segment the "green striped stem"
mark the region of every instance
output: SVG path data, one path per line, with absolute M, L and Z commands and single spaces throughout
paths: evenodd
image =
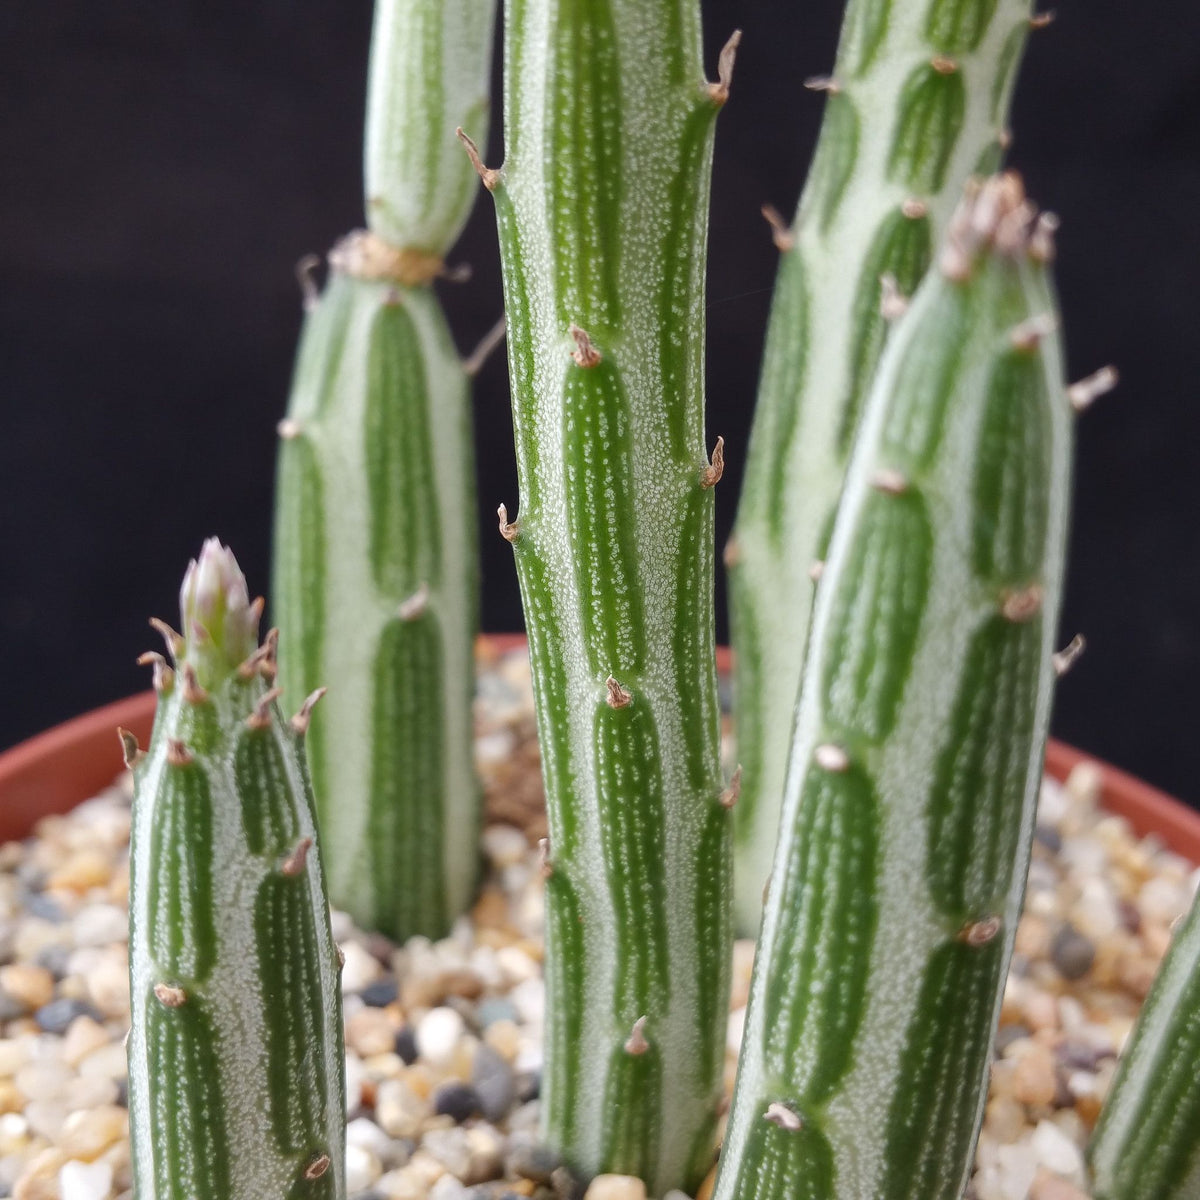
M 719 447 L 709 464 L 703 429 L 704 276 L 713 119 L 727 95 L 733 44 L 722 56 L 719 84 L 704 82 L 696 0 L 517 0 L 506 9 L 506 158 L 502 171 L 479 168 L 496 201 L 503 264 L 520 494 L 520 522 L 510 523 L 501 507 L 501 531 L 513 543 L 529 635 L 550 826 L 547 866 L 546 1061 L 542 1094 L 543 1133 L 582 1174 L 613 1171 L 642 1176 L 653 1194 L 696 1184 L 710 1161 L 721 1080 L 730 943 L 729 812 L 721 802 L 712 592 L 713 488 L 721 473 Z
M 122 733 L 135 782 L 130 889 L 130 968 L 132 1027 L 128 1043 L 130 1116 L 135 1187 L 139 1200 L 340 1200 L 344 1195 L 344 1061 L 338 955 L 332 936 L 302 741 L 315 695 L 289 723 L 280 719 L 275 703 L 274 634 L 256 650 L 261 601 L 249 605 L 245 583 L 231 553 L 212 539 L 184 578 L 182 605 L 184 638 L 163 627 L 177 669 L 153 653 L 158 706 L 150 748 L 143 755 L 130 734 Z
M 1200 900 L 1196 900 L 1174 938 L 1125 1050 L 1087 1152 L 1093 1175 L 1093 1193 L 1097 1200 L 1196 1200 L 1200 1195 L 1200 926 Z
M 307 314 L 280 448 L 272 605 L 284 638 L 298 650 L 285 664 L 280 679 L 288 696 L 304 695 L 319 681 L 329 684 L 330 700 L 314 718 L 309 750 L 333 900 L 364 926 L 401 939 L 414 934 L 442 937 L 472 899 L 478 864 L 479 791 L 472 767 L 473 638 L 478 626 L 478 564 L 468 380 L 431 283 L 468 215 L 479 184 L 454 139 L 454 127 L 466 122 L 479 137 L 485 134 L 493 4 L 485 0 L 380 0 L 376 7 L 368 102 L 366 170 L 369 230 L 352 234 L 330 252 L 330 282 Z
M 735 910 L 738 929 L 753 936 L 760 925 L 763 891 L 774 854 L 786 768 L 814 592 L 811 571 L 824 554 L 860 411 L 884 343 L 880 279 L 886 274 L 904 296 L 912 294 L 969 175 L 999 164 L 1010 96 L 1029 24 L 1030 0 L 849 0 L 834 77 L 810 83 L 828 90 L 818 150 L 790 231 L 776 217 L 780 265 L 744 482 L 734 535 L 726 549 L 735 663 L 736 720 L 743 787 L 735 815 Z
M 989 1055 L 1024 885 L 1054 674 L 1052 645 L 1061 590 L 1072 434 L 1045 260 L 1052 254 L 1050 218 L 1035 219 L 1015 175 L 973 186 L 952 223 L 943 252 L 890 339 L 866 408 L 818 592 L 785 796 L 780 842 L 769 891 L 716 1200 L 951 1199 L 963 1194 L 985 1098 Z

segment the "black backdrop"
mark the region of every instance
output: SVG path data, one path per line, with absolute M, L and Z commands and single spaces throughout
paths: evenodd
M 283 413 L 300 310 L 292 263 L 360 223 L 360 128 L 370 4 L 364 0 L 9 0 L 0 11 L 0 747 L 147 682 L 132 659 L 151 643 L 147 615 L 172 617 L 181 569 L 210 532 L 230 541 L 256 587 L 267 584 L 275 421 Z M 1196 802 L 1200 767 L 1198 498 L 1196 383 L 1200 376 L 1200 234 L 1200 11 L 1188 0 L 1062 0 L 1055 25 L 1031 38 L 1014 117 L 1013 161 L 1037 200 L 1062 214 L 1059 277 L 1073 375 L 1116 361 L 1124 384 L 1080 423 L 1075 527 L 1063 636 L 1083 629 L 1091 650 L 1061 689 L 1054 731 Z M 705 0 L 708 63 L 733 26 L 746 31 L 731 102 L 718 125 L 709 286 L 709 432 L 725 434 L 730 465 L 718 496 L 720 541 L 732 521 L 776 256 L 757 212 L 764 200 L 791 211 L 815 136 L 822 100 L 801 87 L 805 76 L 829 71 L 836 37 L 839 0 Z M 476 400 L 487 629 L 521 627 L 511 553 L 494 531 L 495 503 L 516 500 L 504 363 L 500 355 L 483 372 Z M 491 205 L 481 202 L 453 259 L 474 264 L 473 282 L 443 289 L 462 348 L 469 349 L 501 312 Z M 497 126 L 490 159 L 502 157 Z

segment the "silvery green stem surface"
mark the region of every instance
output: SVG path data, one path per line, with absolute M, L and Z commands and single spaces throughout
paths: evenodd
M 1192 909 L 1176 932 L 1124 1051 L 1087 1152 L 1093 1178 L 1093 1193 L 1097 1200 L 1196 1200 L 1200 1195 L 1200 902 L 1193 901 Z
M 784 801 L 783 820 L 753 978 L 747 1021 L 715 1200 L 955 1200 L 966 1185 L 986 1091 L 990 1050 L 1023 892 L 1054 676 L 1052 653 L 1062 583 L 1072 432 L 1047 272 L 1051 224 L 1034 220 L 1016 176 L 1002 176 L 967 194 L 937 262 L 889 340 L 866 408 L 819 587 Z
M 890 274 L 904 296 L 916 289 L 968 175 L 999 164 L 1011 90 L 1029 24 L 1031 0 L 849 0 L 816 156 L 791 229 L 777 232 L 781 256 L 743 489 L 733 538 L 726 549 L 735 663 L 736 724 L 743 785 L 735 815 L 736 917 L 739 930 L 753 936 L 760 925 L 763 891 L 774 853 L 785 773 L 814 589 L 809 569 L 824 554 L 857 422 L 884 340 L 880 278 Z
M 275 706 L 273 638 L 255 653 L 261 603 L 252 607 L 233 556 L 213 540 L 191 566 L 183 590 L 183 638 L 169 636 L 176 669 L 154 654 L 158 707 L 150 748 L 142 755 L 124 734 L 135 781 L 130 880 L 130 967 L 132 1026 L 129 1042 L 129 1104 L 135 1186 L 139 1200 L 340 1200 L 344 1195 L 344 1057 L 339 966 L 331 932 L 303 747 L 307 709 L 290 723 Z
M 382 0 L 375 9 L 366 144 L 368 230 L 346 237 L 330 255 L 329 282 L 306 316 L 280 452 L 275 537 L 273 607 L 284 637 L 295 647 L 280 676 L 287 696 L 302 696 L 319 681 L 330 686 L 328 704 L 314 715 L 310 754 L 333 899 L 363 926 L 401 938 L 415 934 L 441 937 L 471 900 L 478 865 L 479 792 L 472 765 L 473 638 L 478 626 L 477 542 L 468 382 L 431 283 L 470 210 L 479 182 L 454 137 L 457 124 L 485 137 L 493 4 L 484 0 Z
M 520 496 L 519 515 L 501 528 L 513 543 L 528 628 L 550 827 L 547 861 L 546 1040 L 542 1098 L 543 1134 L 584 1175 L 606 1170 L 640 1175 L 653 1195 L 696 1184 L 710 1161 L 721 1079 L 730 945 L 729 814 L 721 801 L 712 593 L 712 486 L 721 472 L 708 461 L 703 424 L 704 270 L 712 128 L 727 87 L 705 83 L 695 0 L 518 0 L 506 11 L 505 160 L 502 171 L 485 173 L 496 202 L 504 273 Z

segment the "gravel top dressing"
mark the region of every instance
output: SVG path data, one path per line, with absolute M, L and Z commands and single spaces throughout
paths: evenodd
M 441 943 L 416 938 L 402 947 L 361 931 L 335 911 L 333 932 L 345 956 L 349 1194 L 358 1200 L 487 1200 L 514 1197 L 566 1200 L 584 1189 L 537 1139 L 542 1016 L 542 875 L 535 841 L 545 834 L 528 667 L 524 649 L 500 653 L 484 648 L 481 668 L 475 753 L 487 793 L 486 880 L 472 913 Z M 1097 811 L 1098 778 L 1093 768 L 1079 768 L 1065 786 L 1045 782 L 1025 907 L 1002 1011 L 991 1088 L 970 1196 L 977 1200 L 1072 1200 L 1087 1196 L 1082 1150 L 1115 1071 L 1116 1058 L 1198 879 L 1190 864 L 1151 839 L 1135 839 L 1124 821 Z M 0 1195 L 26 1200 L 131 1200 L 124 1041 L 129 1019 L 126 911 L 131 790 L 127 778 L 66 816 L 45 818 L 32 838 L 0 847 Z M 725 1082 L 731 1086 L 748 991 L 753 945 L 736 943 Z M 645 1200 L 640 1180 L 603 1175 L 586 1187 L 587 1200 Z

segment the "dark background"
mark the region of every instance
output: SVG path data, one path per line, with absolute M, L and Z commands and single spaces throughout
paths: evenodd
M 133 658 L 154 641 L 144 622 L 151 613 L 173 619 L 181 569 L 210 532 L 230 541 L 256 588 L 267 585 L 275 423 L 284 408 L 300 311 L 292 264 L 361 222 L 360 143 L 369 11 L 367 0 L 25 0 L 0 5 L 0 747 L 148 682 Z M 1200 569 L 1197 383 L 1200 378 L 1200 12 L 1190 0 L 1062 0 L 1054 26 L 1032 36 L 1016 101 L 1012 163 L 1024 172 L 1033 197 L 1061 214 L 1059 278 L 1073 376 L 1115 361 L 1124 383 L 1080 422 L 1075 527 L 1063 637 L 1083 629 L 1091 649 L 1060 691 L 1054 732 L 1196 803 L 1200 770 Z M 741 471 L 776 255 L 757 212 L 764 200 L 792 211 L 823 105 L 801 82 L 831 68 L 839 16 L 837 0 L 705 0 L 708 64 L 733 26 L 746 31 L 731 102 L 718 124 L 709 286 L 710 434 L 725 434 L 730 465 L 719 493 L 719 541 L 729 532 Z M 482 374 L 476 400 L 487 629 L 521 627 L 511 553 L 494 531 L 495 503 L 517 501 L 503 355 Z M 481 202 L 452 260 L 472 263 L 475 280 L 443 291 L 461 347 L 468 351 L 501 312 L 491 205 Z M 498 126 L 489 159 L 501 160 Z

